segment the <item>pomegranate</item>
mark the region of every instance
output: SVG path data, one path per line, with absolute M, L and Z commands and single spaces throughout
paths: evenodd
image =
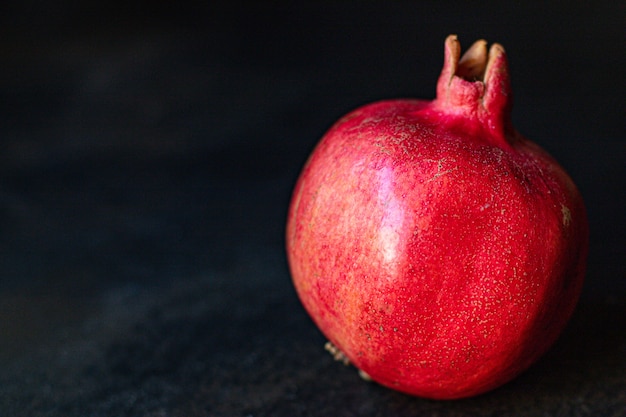
M 445 57 L 434 100 L 389 100 L 367 105 L 347 114 L 328 131 L 309 158 L 295 186 L 287 220 L 286 241 L 289 266 L 299 298 L 312 319 L 329 340 L 328 348 L 336 357 L 356 366 L 364 376 L 400 392 L 435 399 L 452 399 L 478 395 L 508 382 L 529 367 L 553 344 L 571 316 L 581 292 L 588 248 L 588 225 L 583 201 L 573 181 L 551 156 L 513 128 L 510 117 L 512 100 L 507 59 L 503 46 L 479 40 L 461 57 L 460 43 L 453 34 L 445 40 Z

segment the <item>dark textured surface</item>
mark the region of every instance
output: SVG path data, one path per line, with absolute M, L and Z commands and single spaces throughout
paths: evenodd
M 129 6 L 125 3 L 85 2 L 80 5 L 10 2 L 3 6 L 0 76 L 0 416 L 620 416 L 626 416 L 626 154 L 624 120 L 625 8 L 617 2 L 596 2 L 592 5 L 510 6 L 495 3 L 472 7 L 462 2 L 383 3 L 371 2 L 206 5 L 161 3 Z M 283 251 L 283 227 L 292 184 L 310 149 L 333 121 L 356 106 L 377 99 L 402 96 L 432 97 L 442 58 L 444 37 L 456 31 L 465 47 L 479 37 L 500 42 L 509 50 L 516 102 L 513 115 L 518 128 L 557 157 L 579 185 L 588 205 L 592 234 L 588 276 L 582 301 L 566 332 L 547 356 L 521 377 L 492 393 L 463 401 L 437 402 L 408 397 L 361 380 L 353 369 L 335 363 L 323 349 L 324 340 L 303 311 L 292 288 Z

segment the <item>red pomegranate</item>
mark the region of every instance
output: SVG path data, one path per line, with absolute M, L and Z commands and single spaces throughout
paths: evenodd
M 304 307 L 330 342 L 330 350 L 382 385 L 413 395 L 437 399 L 452 399 L 476 395 L 498 387 L 524 371 L 553 344 L 571 316 L 581 292 L 588 248 L 588 227 L 583 200 L 572 180 L 552 157 L 513 128 L 510 117 L 512 101 L 507 60 L 503 46 L 479 40 L 460 58 L 460 43 L 453 34 L 445 40 L 445 57 L 435 100 L 388 100 L 364 106 L 340 119 L 321 140 L 304 167 L 294 191 L 288 215 L 286 238 L 288 259 L 295 287 Z

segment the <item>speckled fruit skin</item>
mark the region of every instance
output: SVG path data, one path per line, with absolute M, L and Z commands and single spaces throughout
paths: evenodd
M 382 385 L 417 396 L 438 399 L 452 399 L 476 395 L 498 387 L 524 371 L 553 344 L 573 312 L 582 288 L 588 244 L 588 227 L 583 200 L 569 176 L 545 151 L 515 131 L 510 121 L 511 95 L 506 55 L 501 45 L 478 41 L 460 58 L 460 44 L 453 34 L 446 39 L 444 64 L 434 100 L 390 100 L 363 106 L 339 120 L 321 140 L 304 167 L 294 191 L 288 215 L 286 237 L 288 260 L 297 293 L 308 313 L 327 338 L 351 363 Z

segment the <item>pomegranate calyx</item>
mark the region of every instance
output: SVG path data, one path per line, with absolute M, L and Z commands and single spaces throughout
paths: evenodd
M 446 113 L 476 120 L 497 139 L 506 141 L 513 131 L 510 119 L 512 104 L 512 97 L 509 76 L 508 64 L 504 48 L 498 43 L 493 44 L 487 50 L 487 42 L 482 39 L 476 41 L 461 57 L 461 45 L 456 35 L 449 35 L 445 42 L 445 56 L 443 68 L 437 84 L 437 97 L 435 102 L 438 109 Z
M 483 81 L 487 64 L 487 42 L 481 39 L 475 42 L 463 55 L 458 62 L 458 64 L 454 75 L 470 81 Z

